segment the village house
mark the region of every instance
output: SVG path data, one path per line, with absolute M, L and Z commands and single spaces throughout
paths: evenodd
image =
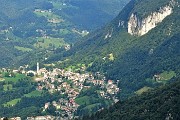
M 95 85 L 104 85 L 104 81 L 102 80 L 94 80 L 91 82 Z
M 114 83 L 113 82 L 112 80 L 108 80 L 108 83 L 109 85 Z
M 21 120 L 21 117 L 12 117 L 14 118 L 10 118 L 9 120 Z
M 155 75 L 154 74 L 153 79 L 157 81 L 162 79 L 160 75 Z

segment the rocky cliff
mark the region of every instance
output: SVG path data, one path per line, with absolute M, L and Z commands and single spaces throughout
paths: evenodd
M 158 23 L 161 23 L 165 18 L 173 13 L 173 7 L 175 2 L 174 1 L 170 1 L 169 4 L 163 7 L 159 8 L 160 9 L 156 11 L 151 13 L 151 14 L 144 18 L 140 18 L 136 13 L 132 13 L 129 19 L 128 24 L 128 33 L 130 33 L 132 35 L 136 35 L 141 36 L 147 33 L 152 29 L 156 27 Z

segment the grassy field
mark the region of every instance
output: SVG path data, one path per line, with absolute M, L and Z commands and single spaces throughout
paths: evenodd
M 54 8 L 58 9 L 71 8 L 78 9 L 78 7 L 70 5 L 71 4 L 63 4 L 65 3 L 61 1 L 57 1 L 51 0 L 52 4 L 53 4 Z
M 18 46 L 14 46 L 15 49 L 16 47 L 16 49 L 21 51 L 24 52 L 28 52 L 32 51 L 32 49 L 23 47 Z
M 27 77 L 23 74 L 16 74 L 15 77 L 4 77 L 6 83 L 7 82 L 16 82 L 20 79 L 25 78 Z
M 83 67 L 87 67 L 86 66 L 85 64 L 76 64 L 78 65 L 73 65 L 69 66 L 66 68 L 65 69 L 66 71 L 70 70 L 75 71 L 79 70 Z
M 164 72 L 160 74 L 161 80 L 169 80 L 177 75 L 176 74 L 174 71 L 164 71 Z
M 0 82 L 6 80 L 4 78 L 0 78 Z
M 142 88 L 135 92 L 136 94 L 140 95 L 145 92 L 146 92 L 151 89 L 153 88 L 151 88 L 146 86 Z
M 3 85 L 3 90 L 6 91 L 12 90 L 13 86 L 12 88 L 12 84 L 6 84 L 8 85 Z
M 35 11 L 34 13 L 38 16 L 40 17 L 43 16 L 47 18 L 49 20 L 50 20 L 54 19 L 56 22 L 57 23 L 64 22 L 64 20 L 59 16 L 55 14 L 54 14 L 51 12 L 46 11 L 46 12 Z
M 38 42 L 34 44 L 35 47 L 40 48 L 44 48 L 44 49 L 54 46 L 55 48 L 62 47 L 65 43 L 63 38 L 54 38 L 50 37 L 46 38 L 40 37 L 37 39 Z
M 13 106 L 17 104 L 21 99 L 19 98 L 17 99 L 15 99 L 8 102 L 2 105 L 4 105 L 4 107 L 6 107 Z
M 63 5 L 63 3 L 59 1 L 54 2 L 56 1 L 52 1 L 52 3 L 54 7 L 54 8 L 58 9 L 62 9 L 67 7 L 67 5 Z
M 66 29 L 60 29 L 59 34 L 66 35 L 66 34 L 70 34 L 72 32 Z
M 114 56 L 112 52 L 110 55 L 109 53 L 109 60 L 114 61 L 115 57 L 114 59 Z
M 87 110 L 91 113 L 93 110 L 93 108 L 97 107 L 97 106 L 101 104 L 99 103 L 95 103 L 97 104 L 92 104 L 85 107 L 82 109 L 89 109 Z
M 89 104 L 91 100 L 90 101 L 90 97 L 86 96 L 82 96 L 84 97 L 77 98 L 76 97 L 75 102 L 80 105 Z
M 41 96 L 42 92 L 36 90 L 34 91 L 33 91 L 30 93 L 23 95 L 26 97 L 36 97 Z
M 154 78 L 147 78 L 146 81 L 156 83 L 157 82 L 162 83 L 166 84 L 164 83 L 168 83 L 166 82 L 176 76 L 176 73 L 173 71 L 165 71 L 159 74 L 159 79 L 157 80 Z

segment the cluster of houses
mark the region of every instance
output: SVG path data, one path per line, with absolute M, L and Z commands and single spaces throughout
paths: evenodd
M 56 117 L 49 115 L 45 116 L 41 116 L 31 117 L 27 117 L 27 119 L 25 120 L 55 120 L 56 118 Z M 0 118 L 0 120 L 22 120 L 21 117 L 14 117 L 12 118 Z
M 153 80 L 158 81 L 163 79 L 163 77 L 159 76 L 161 75 L 156 74 L 153 76 Z
M 116 96 L 119 91 L 120 91 L 117 85 L 119 81 L 115 82 L 112 80 L 106 80 L 104 76 L 103 79 L 98 79 L 100 80 L 95 79 L 94 75 L 93 75 L 89 73 L 85 73 L 81 74 L 82 73 L 76 73 L 71 71 L 67 71 L 63 69 L 55 68 L 53 70 L 49 71 L 45 68 L 40 69 L 39 67 L 39 63 L 37 63 L 37 70 L 35 71 L 31 70 L 29 71 L 25 71 L 28 66 L 22 67 L 22 66 L 17 70 L 12 70 L 15 72 L 19 72 L 23 73 L 27 75 L 31 73 L 35 77 L 35 81 L 38 82 L 37 87 L 36 89 L 40 91 L 45 90 L 52 94 L 53 93 L 58 93 L 64 97 L 61 98 L 57 101 L 48 102 L 44 104 L 43 111 L 45 111 L 52 105 L 56 108 L 57 112 L 60 111 L 61 119 L 72 119 L 74 118 L 74 114 L 77 110 L 79 106 L 75 101 L 75 100 L 83 89 L 88 89 L 92 87 L 93 86 L 97 86 L 103 89 L 98 90 L 98 94 L 100 94 L 103 98 L 107 99 L 114 100 L 114 102 L 117 102 Z M 28 120 L 39 120 L 39 117 L 46 117 L 44 116 L 38 116 L 36 117 L 29 117 Z
M 57 110 L 61 110 L 62 111 L 61 114 L 62 117 L 66 115 L 67 118 L 68 116 L 68 119 L 72 119 L 74 115 L 74 113 L 77 109 L 79 106 L 75 101 L 76 97 L 77 97 L 84 86 L 83 85 L 84 81 L 89 78 L 90 75 L 88 73 L 84 74 L 76 73 L 55 68 L 53 71 L 48 71 L 44 68 L 38 71 L 43 77 L 38 78 L 35 80 L 39 82 L 38 83 L 37 90 L 43 90 L 43 89 L 47 90 L 51 93 L 55 92 L 59 92 L 59 94 L 67 96 L 64 98 L 62 98 L 57 101 L 53 101 L 52 103 L 48 102 L 49 103 L 45 103 L 44 110 L 48 109 L 48 107 L 52 104 Z
M 13 27 L 9 27 L 5 28 L 0 28 L 0 34 L 5 34 L 13 31 Z M 7 40 L 7 41 L 12 39 L 6 36 L 7 37 L 3 40 Z
M 8 120 L 6 119 L 11 120 L 21 120 L 21 117 L 17 117 L 9 118 L 10 119 L 6 118 L 2 117 L 4 118 L 0 118 L 0 120 Z
M 36 9 L 35 8 L 34 12 L 47 13 L 52 13 L 52 10 L 50 9 L 48 10 Z
M 48 22 L 56 24 L 62 22 L 60 21 L 64 21 L 56 18 L 51 18 L 53 19 L 48 19 Z
M 89 34 L 90 33 L 86 30 L 79 31 L 75 29 L 77 28 L 73 28 L 72 31 L 83 36 L 85 36 Z
M 100 90 L 99 93 L 101 96 L 107 99 L 111 99 L 115 101 L 113 102 L 117 102 L 117 99 L 114 99 L 116 95 L 119 91 L 119 89 L 117 85 L 117 83 L 115 83 L 111 80 L 106 81 L 105 79 L 101 80 L 95 80 L 94 76 L 92 74 L 86 73 L 82 74 L 73 72 L 72 71 L 68 71 L 61 69 L 55 68 L 51 71 L 49 71 L 44 68 L 42 69 L 37 70 L 37 74 L 38 74 L 42 77 L 36 78 L 36 80 L 38 83 L 37 90 L 41 91 L 42 90 L 46 90 L 50 92 L 51 93 L 57 92 L 62 95 L 64 95 L 67 97 L 59 99 L 59 101 L 54 101 L 51 103 L 49 102 L 44 104 L 44 111 L 51 105 L 53 105 L 57 110 L 61 110 L 61 116 L 65 116 L 65 115 L 69 118 L 67 119 L 71 119 L 74 117 L 74 113 L 77 109 L 79 106 L 75 101 L 75 100 L 78 96 L 80 93 L 82 89 L 87 89 L 93 86 L 98 86 L 105 89 Z M 87 85 L 83 84 L 85 83 L 90 83 Z M 113 98 L 111 97 L 114 96 Z
M 39 13 L 47 13 L 52 14 L 52 10 L 51 9 L 47 10 L 35 9 L 34 12 Z M 61 22 L 62 21 L 57 18 L 51 18 L 53 19 L 48 19 L 48 22 L 56 24 Z
M 41 116 L 31 117 L 27 117 L 27 119 L 25 120 L 55 120 L 55 117 L 50 115 L 46 115 L 48 116 Z

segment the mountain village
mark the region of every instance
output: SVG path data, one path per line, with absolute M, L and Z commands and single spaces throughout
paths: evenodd
M 63 97 L 56 101 L 44 103 L 43 111 L 44 111 L 49 108 L 50 105 L 53 105 L 56 109 L 56 113 L 59 119 L 72 119 L 77 116 L 74 115 L 80 105 L 78 105 L 75 101 L 75 100 L 78 96 L 82 90 L 86 90 L 92 87 L 93 86 L 97 86 L 101 89 L 99 91 L 98 89 L 98 94 L 103 98 L 110 100 L 112 100 L 114 104 L 115 103 L 119 101 L 116 97 L 117 93 L 121 90 L 117 87 L 119 81 L 115 82 L 112 80 L 107 80 L 103 75 L 102 79 L 94 79 L 96 78 L 92 74 L 87 72 L 81 73 L 73 72 L 70 70 L 66 70 L 57 68 L 53 68 L 53 70 L 48 70 L 45 68 L 41 68 L 40 70 L 39 63 L 37 63 L 37 70 L 35 71 L 32 70 L 26 71 L 27 66 L 22 66 L 17 70 L 12 70 L 12 73 L 20 73 L 25 74 L 28 76 L 34 76 L 34 79 L 38 84 L 36 89 L 39 91 L 45 90 L 49 92 L 51 94 L 56 92 L 57 93 L 62 95 Z M 28 117 L 27 120 L 39 120 L 54 119 L 54 116 L 38 116 L 34 117 Z M 2 71 L 8 71 L 7 69 L 3 68 Z M 20 119 L 19 117 L 17 118 L 11 118 L 14 119 Z M 100 76 L 100 73 L 96 73 L 96 74 Z

